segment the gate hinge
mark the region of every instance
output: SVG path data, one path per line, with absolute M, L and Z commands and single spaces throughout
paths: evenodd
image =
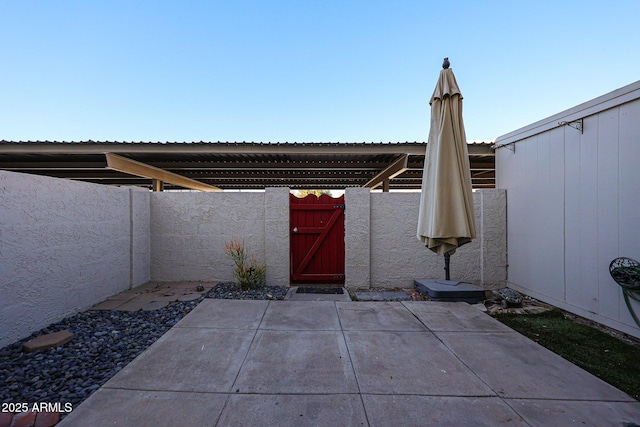
M 345 205 L 334 205 L 333 207 L 336 209 L 345 209 Z
M 334 275 L 333 278 L 336 279 L 345 279 L 345 275 Z

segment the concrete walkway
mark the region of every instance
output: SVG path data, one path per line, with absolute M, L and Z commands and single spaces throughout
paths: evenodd
M 380 426 L 474 426 L 485 425 L 542 426 L 589 425 L 618 426 L 640 424 L 640 403 L 465 303 L 404 302 L 264 301 L 206 300 L 58 424 L 62 426 Z

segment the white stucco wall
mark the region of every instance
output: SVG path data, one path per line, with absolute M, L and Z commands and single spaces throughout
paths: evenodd
M 144 189 L 136 187 L 129 187 L 130 195 L 130 226 L 131 230 L 130 241 L 130 256 L 131 260 L 130 279 L 130 287 L 137 287 L 150 281 L 150 261 L 151 257 L 150 234 L 150 192 Z
M 352 289 L 369 288 L 371 281 L 371 272 L 369 267 L 371 260 L 370 230 L 371 226 L 371 194 L 369 188 L 346 188 L 345 194 L 345 286 Z
M 136 213 L 129 203 L 134 199 L 136 207 L 144 211 L 146 195 L 134 190 L 39 176 L 0 171 L 0 296 L 0 346 L 8 344 L 68 315 L 88 308 L 114 294 L 145 282 L 149 275 L 149 265 L 145 258 L 148 247 L 148 230 L 145 226 L 144 212 Z
M 289 210 L 289 188 L 281 187 L 276 188 L 267 188 L 265 191 L 265 219 L 264 223 L 265 245 L 265 250 L 264 259 L 267 265 L 266 276 L 266 283 L 269 285 L 280 286 L 288 286 L 290 279 L 290 240 L 289 235 L 290 231 Z
M 261 263 L 265 261 L 265 192 L 215 192 L 211 193 L 193 192 L 176 193 L 168 192 L 151 193 L 151 276 L 154 281 L 178 281 L 183 280 L 196 281 L 231 280 L 234 264 L 224 253 L 225 243 L 234 238 L 245 240 L 245 244 Z M 288 218 L 288 198 L 285 205 Z
M 158 281 L 199 280 L 232 280 L 233 263 L 223 252 L 225 243 L 234 238 L 243 239 L 259 260 L 267 260 L 267 285 L 286 286 L 290 285 L 289 244 L 289 190 L 284 188 L 272 188 L 263 193 L 151 193 L 151 278 Z M 413 286 L 413 280 L 418 278 L 443 277 L 444 259 L 427 250 L 415 237 L 418 215 L 419 193 L 371 193 L 367 188 L 347 188 L 345 194 L 345 285 L 353 289 L 376 287 L 392 288 Z M 455 277 L 490 288 L 504 286 L 506 279 L 506 203 L 504 190 L 481 190 L 474 193 L 474 200 L 478 238 L 463 247 L 452 257 L 451 266 Z
M 415 279 L 444 277 L 444 258 L 428 250 L 416 237 L 416 233 L 420 193 L 371 193 L 370 242 L 370 287 L 393 288 L 411 288 Z M 461 247 L 450 259 L 451 277 L 490 288 L 504 287 L 506 280 L 506 203 L 504 191 L 492 190 L 480 190 L 473 193 L 478 237 L 470 243 Z M 348 213 L 353 206 L 347 205 Z
M 497 186 L 508 193 L 508 230 L 509 286 L 564 309 L 633 335 L 640 336 L 640 330 L 632 319 L 623 300 L 620 288 L 610 276 L 608 266 L 613 259 L 623 256 L 640 260 L 640 139 L 640 81 L 498 138 L 495 145 L 509 144 L 496 150 Z M 583 118 L 583 133 L 568 126 L 559 126 L 557 122 L 569 122 Z M 640 314 L 640 304 L 633 302 L 636 312 Z
M 267 285 L 289 286 L 289 189 L 272 188 L 262 192 L 185 193 L 168 192 L 152 193 L 139 189 L 114 187 L 0 171 L 0 290 L 4 298 L 0 307 L 1 347 L 67 315 L 87 308 L 122 290 L 150 281 L 231 280 L 233 263 L 224 253 L 224 244 L 234 238 L 242 239 L 259 260 L 267 262 Z M 425 249 L 415 237 L 419 195 L 415 193 L 372 193 L 363 188 L 346 189 L 345 248 L 346 285 L 352 288 L 385 287 L 411 287 L 415 278 L 442 277 L 443 260 Z M 452 259 L 453 276 L 490 287 L 503 285 L 505 268 L 504 251 L 504 191 L 483 190 L 474 194 L 478 230 L 485 230 L 474 242 L 462 248 Z

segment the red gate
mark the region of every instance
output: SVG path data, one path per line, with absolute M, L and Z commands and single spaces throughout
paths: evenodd
M 344 209 L 344 196 L 333 198 L 325 194 L 318 197 L 311 194 L 302 199 L 290 194 L 290 203 L 291 284 L 343 284 L 345 277 Z

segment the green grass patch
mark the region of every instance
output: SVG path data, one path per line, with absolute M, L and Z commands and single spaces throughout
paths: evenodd
M 554 310 L 538 314 L 499 314 L 493 315 L 496 319 L 573 363 L 628 394 L 634 398 L 640 401 L 640 348 L 609 335 L 597 329 L 566 318 L 560 310 Z

